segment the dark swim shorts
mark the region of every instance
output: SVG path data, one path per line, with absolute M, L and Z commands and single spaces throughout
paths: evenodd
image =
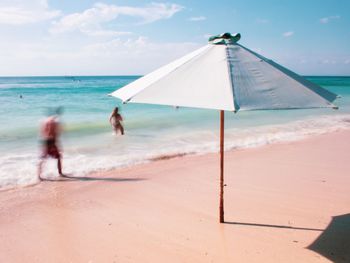
M 54 139 L 46 139 L 48 140 L 43 140 L 43 149 L 42 158 L 51 157 L 57 159 L 61 158 L 61 156 L 58 148 Z

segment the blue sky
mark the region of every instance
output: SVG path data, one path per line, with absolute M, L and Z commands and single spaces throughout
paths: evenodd
M 266 0 L 262 1 L 244 0 L 190 1 L 178 0 L 163 2 L 124 0 L 104 0 L 100 1 L 82 0 L 0 0 L 0 76 L 37 75 L 133 75 L 144 74 L 206 44 L 208 36 L 228 32 L 239 32 L 243 35 L 240 43 L 302 75 L 350 75 L 350 0 Z

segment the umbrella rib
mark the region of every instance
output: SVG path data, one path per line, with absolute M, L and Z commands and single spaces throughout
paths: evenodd
M 228 46 L 226 46 L 226 56 L 228 71 L 230 81 L 232 89 L 231 90 L 232 97 L 233 101 L 234 112 L 236 113 L 240 108 L 236 100 L 235 91 L 235 84 L 234 84 L 232 76 L 233 76 L 233 67 L 231 65 L 230 61 L 231 57 Z

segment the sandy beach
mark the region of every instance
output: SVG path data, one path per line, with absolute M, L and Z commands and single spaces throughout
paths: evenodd
M 350 164 L 349 160 L 350 130 L 317 136 L 296 142 L 276 144 L 258 148 L 238 150 L 225 153 L 225 224 L 218 224 L 219 180 L 219 154 L 184 156 L 102 173 L 91 174 L 85 177 L 69 178 L 59 181 L 45 181 L 37 185 L 0 192 L 0 262 L 350 262 Z

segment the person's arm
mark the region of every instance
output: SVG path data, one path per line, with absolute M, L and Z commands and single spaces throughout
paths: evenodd
M 60 136 L 62 134 L 63 130 L 63 126 L 60 122 L 56 122 L 56 124 L 57 136 Z

